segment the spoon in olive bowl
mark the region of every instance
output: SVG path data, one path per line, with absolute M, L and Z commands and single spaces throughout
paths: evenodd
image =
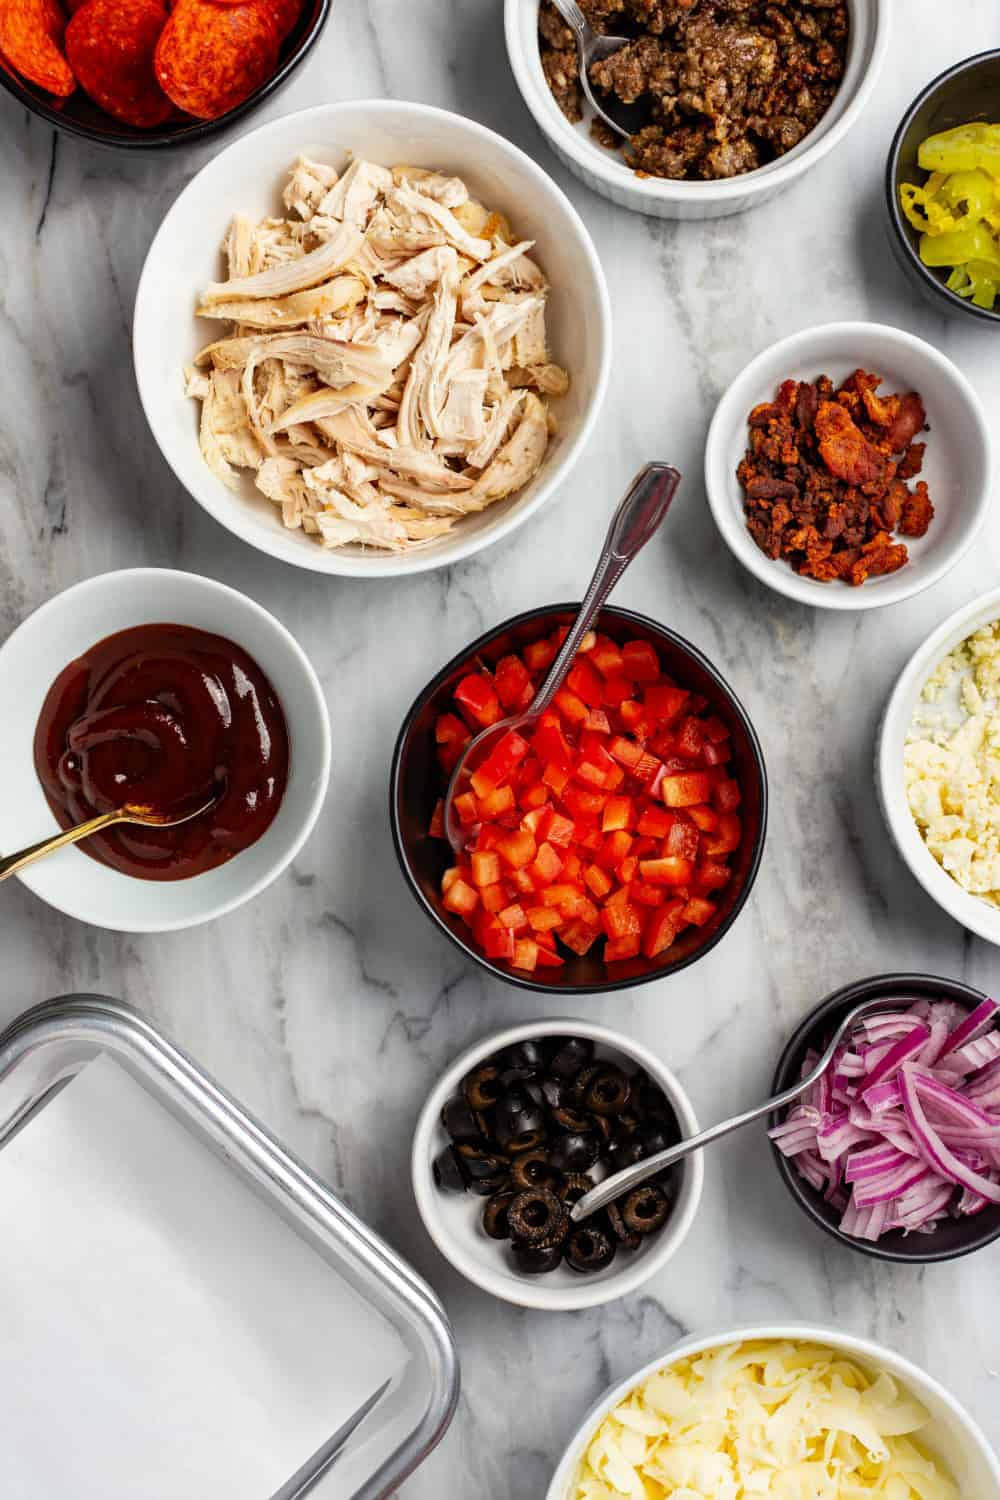
M 534 724 L 553 700 L 571 669 L 579 647 L 615 584 L 665 518 L 681 478 L 679 471 L 664 463 L 650 463 L 642 469 L 614 513 L 595 572 L 576 618 L 543 683 L 525 712 L 501 720 L 482 730 L 469 742 L 453 771 L 445 799 L 444 820 L 445 835 L 457 855 L 473 835 L 475 825 L 464 826 L 455 809 L 455 801 L 473 773 L 513 730 L 521 733 Z
M 842 1044 L 853 1028 L 869 1014 L 898 1007 L 898 997 L 863 1001 L 847 1013 L 835 1030 L 822 1054 L 812 1070 L 787 1089 L 762 1104 L 713 1126 L 606 1178 L 580 1198 L 569 1210 L 570 1220 L 579 1222 L 701 1148 L 798 1099 L 820 1079 L 832 1062 Z
M 614 117 L 597 101 L 590 81 L 589 72 L 592 65 L 604 60 L 629 44 L 631 39 L 623 36 L 608 36 L 597 33 L 590 24 L 576 0 L 551 0 L 554 6 L 574 35 L 578 59 L 579 83 L 592 110 L 612 131 L 627 141 L 634 132 Z M 634 108 L 626 106 L 626 116 L 632 124 L 630 116 L 638 114 Z
M 169 828 L 188 822 L 209 810 L 218 798 L 215 795 L 195 808 L 181 814 L 157 812 L 149 806 L 129 804 L 95 817 L 0 859 L 0 882 L 58 849 L 74 844 L 102 830 L 118 824 L 137 824 L 143 826 Z

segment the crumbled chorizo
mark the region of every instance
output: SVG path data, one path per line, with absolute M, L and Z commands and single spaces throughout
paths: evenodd
M 736 471 L 743 492 L 747 528 L 762 551 L 773 561 L 784 557 L 799 574 L 824 582 L 840 580 L 857 587 L 870 577 L 894 572 L 908 561 L 907 547 L 892 536 L 923 537 L 935 512 L 924 480 L 912 487 L 907 483 L 922 467 L 925 445 L 912 440 L 926 424 L 926 413 L 918 393 L 878 394 L 880 376 L 858 369 L 838 389 L 822 374 L 814 382 L 787 380 L 781 384 L 773 401 L 761 403 L 748 416 L 748 448 Z

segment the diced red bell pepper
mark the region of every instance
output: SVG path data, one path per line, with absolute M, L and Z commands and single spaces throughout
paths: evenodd
M 584 956 L 598 939 L 601 935 L 601 927 L 589 925 L 580 919 L 568 924 L 560 933 L 560 939 L 564 945 L 579 956 Z
M 604 806 L 605 797 L 604 793 L 590 790 L 581 786 L 571 785 L 566 787 L 561 799 L 568 812 L 572 814 L 575 820 L 595 824 Z
M 536 967 L 559 967 L 564 966 L 565 960 L 555 951 L 542 944 L 540 940 L 545 934 L 536 933 L 537 950 Z
M 605 803 L 602 816 L 602 832 L 613 832 L 620 829 L 629 830 L 635 826 L 636 817 L 634 800 L 628 796 L 609 796 Z
M 673 856 L 664 856 L 658 859 L 640 861 L 640 871 L 642 879 L 650 883 L 673 887 L 687 886 L 691 882 L 695 866 L 690 859 Z
M 477 810 L 481 819 L 489 821 L 495 820 L 502 814 L 513 810 L 517 804 L 513 787 L 507 785 L 497 788 L 486 796 L 477 797 Z
M 702 894 L 725 886 L 731 877 L 731 872 L 727 864 L 712 860 L 706 859 L 699 862 L 695 870 L 693 884 L 696 891 Z
M 644 927 L 642 949 L 644 956 L 651 959 L 657 956 L 671 946 L 677 935 L 677 926 L 673 912 L 668 905 L 650 912 Z
M 620 647 L 608 638 L 599 634 L 589 656 L 594 666 L 605 676 L 621 672 L 623 663 L 623 655 Z
M 509 891 L 506 884 L 502 881 L 480 888 L 480 898 L 483 908 L 495 916 L 508 905 L 509 898 Z
M 518 903 L 513 903 L 498 912 L 498 920 L 504 925 L 516 933 L 524 930 L 527 925 L 527 918 L 523 907 Z
M 615 736 L 607 747 L 611 757 L 628 771 L 633 773 L 644 758 L 645 752 L 641 746 L 622 736 Z
M 717 781 L 712 792 L 712 800 L 720 813 L 734 812 L 741 802 L 741 795 L 738 782 L 734 779 L 724 777 Z
M 471 792 L 466 792 L 454 797 L 453 804 L 455 812 L 463 826 L 471 826 L 480 820 L 477 801 Z
M 536 932 L 547 932 L 559 927 L 563 919 L 559 911 L 555 909 L 541 906 L 527 908 L 526 915 L 529 926 Z
M 513 959 L 511 961 L 514 967 L 532 973 L 537 966 L 539 950 L 537 943 L 530 939 L 522 938 L 516 940 Z
M 645 687 L 643 694 L 643 704 L 648 715 L 666 725 L 671 724 L 682 712 L 689 698 L 688 692 L 672 684 L 665 682 L 657 682 Z
M 718 744 L 730 738 L 730 730 L 721 718 L 715 715 L 709 715 L 702 721 L 707 740 L 713 743 Z
M 480 898 L 477 891 L 460 876 L 450 884 L 443 897 L 443 904 L 445 908 L 457 914 L 465 916 L 470 915 L 478 907 Z
M 603 682 L 595 667 L 585 659 L 578 657 L 568 675 L 566 681 L 566 686 L 591 709 L 599 708 L 603 701 Z
M 629 902 L 627 891 L 623 890 L 619 893 L 623 898 L 619 903 L 614 896 L 606 903 L 601 913 L 601 921 L 607 936 L 612 939 L 641 934 L 642 922 L 638 909 Z
M 595 862 L 601 867 L 610 871 L 616 869 L 623 859 L 627 857 L 631 849 L 633 840 L 631 835 L 627 831 L 619 830 L 607 835 L 604 839 L 600 849 L 597 853 Z
M 682 721 L 676 731 L 674 743 L 675 752 L 687 760 L 695 760 L 701 757 L 705 738 L 702 720 L 688 714 Z
M 520 800 L 522 807 L 529 810 L 534 809 L 543 809 L 549 801 L 550 790 L 543 781 L 539 780 L 522 791 L 520 795 Z
M 512 869 L 507 878 L 516 893 L 522 896 L 535 896 L 535 884 L 532 877 L 528 872 L 527 868 Z
M 529 743 L 517 731 L 512 730 L 504 734 L 487 757 L 474 771 L 471 778 L 473 788 L 477 795 L 484 796 L 507 781 L 517 767 L 529 755 Z
M 645 707 L 637 700 L 630 697 L 621 702 L 618 706 L 618 711 L 623 727 L 644 746 L 652 732 L 652 725 L 648 717 Z
M 730 744 L 726 741 L 718 743 L 706 740 L 702 753 L 705 764 L 709 766 L 715 766 L 723 764 L 730 760 L 732 756 L 732 749 Z
M 453 694 L 455 701 L 475 724 L 482 727 L 487 727 L 497 722 L 501 716 L 501 704 L 491 679 L 486 673 L 479 672 L 469 674 L 460 681 Z
M 737 813 L 725 812 L 719 814 L 718 828 L 715 832 L 703 835 L 703 851 L 707 857 L 714 857 L 732 852 L 739 848 L 742 835 L 741 820 Z
M 553 810 L 547 828 L 545 836 L 551 844 L 561 848 L 568 848 L 574 840 L 576 830 L 573 821 L 557 811 Z
M 532 749 L 544 767 L 550 762 L 569 771 L 573 766 L 574 754 L 564 735 L 559 715 L 548 709 L 539 719 L 532 738 Z
M 534 698 L 535 690 L 528 671 L 523 661 L 516 655 L 507 655 L 496 664 L 494 681 L 497 694 L 504 708 L 510 710 L 524 710 Z
M 717 909 L 712 901 L 697 897 L 691 897 L 684 906 L 682 914 L 687 922 L 700 927 L 710 921 L 716 914 Z
M 611 725 L 607 713 L 602 709 L 592 707 L 584 723 L 584 730 L 605 735 L 611 734 Z
M 641 640 L 632 640 L 624 643 L 622 650 L 624 673 L 634 681 L 656 681 L 661 673 L 660 665 L 655 649 L 649 641 Z
M 449 712 L 441 715 L 437 718 L 435 725 L 435 740 L 440 745 L 450 745 L 457 744 L 462 747 L 470 741 L 472 737 L 467 725 L 455 714 Z
M 558 648 L 554 639 L 546 638 L 539 641 L 531 643 L 524 647 L 522 653 L 525 665 L 530 673 L 540 673 L 546 671 L 555 658 Z
M 548 762 L 545 766 L 542 773 L 542 780 L 557 796 L 561 795 L 571 777 L 571 770 L 553 762 Z
M 664 841 L 663 852 L 665 856 L 674 856 L 689 860 L 696 860 L 699 850 L 699 832 L 693 824 L 679 819 L 673 824 Z
M 439 798 L 436 803 L 428 829 L 428 837 L 441 839 L 445 838 L 444 813 L 444 804 L 443 799 Z
M 660 793 L 667 807 L 687 807 L 707 802 L 712 792 L 710 773 L 697 771 L 664 776 Z
M 713 832 L 718 826 L 718 815 L 713 809 L 706 805 L 695 805 L 686 809 L 687 815 L 702 832 Z
M 583 862 L 579 854 L 573 849 L 561 849 L 560 852 L 563 859 L 563 869 L 562 874 L 565 879 L 578 882 L 582 875 Z M 551 832 L 549 836 L 549 843 L 556 842 L 551 838 Z
M 632 697 L 633 685 L 630 679 L 620 672 L 608 675 L 604 682 L 603 693 L 604 703 L 612 707 L 616 707 Z
M 604 953 L 605 962 L 610 963 L 628 960 L 637 956 L 640 950 L 641 938 L 639 933 L 633 933 L 618 939 L 611 939 L 606 942 Z
M 582 887 L 570 882 L 561 881 L 549 885 L 539 893 L 541 905 L 564 908 L 575 913 L 584 898 Z
M 634 879 L 638 869 L 639 862 L 636 856 L 629 854 L 618 865 L 616 873 L 619 880 L 623 885 L 629 885 Z
M 500 860 L 496 852 L 484 852 L 476 849 L 471 855 L 471 871 L 473 884 L 479 888 L 496 884 L 501 878 Z
M 591 864 L 584 872 L 582 879 L 598 900 L 602 899 L 612 890 L 614 882 L 609 873 L 595 864 Z
M 552 810 L 547 806 L 530 808 L 522 817 L 520 821 L 520 827 L 529 831 L 538 843 L 547 837 L 547 830 L 552 818 Z
M 654 839 L 662 839 L 666 838 L 676 820 L 676 815 L 664 808 L 653 805 L 644 807 L 637 825 L 639 835 L 648 836 Z
M 515 869 L 519 870 L 528 865 L 535 858 L 537 851 L 536 841 L 530 831 L 519 829 L 512 832 L 506 837 L 498 841 L 497 848 L 502 857 Z
M 549 885 L 555 880 L 562 870 L 562 861 L 552 845 L 543 841 L 538 848 L 536 859 L 527 866 L 529 873 L 538 886 Z
M 554 706 L 567 723 L 574 726 L 582 724 L 587 718 L 589 711 L 587 703 L 568 688 L 564 686 L 557 692 L 553 701 Z
M 633 880 L 629 887 L 629 895 L 632 902 L 648 907 L 657 907 L 663 904 L 665 897 L 665 888 L 640 880 Z

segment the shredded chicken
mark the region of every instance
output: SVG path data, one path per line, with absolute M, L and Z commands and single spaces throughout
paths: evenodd
M 524 488 L 543 462 L 555 420 L 545 398 L 565 395 L 570 375 L 550 358 L 545 320 L 548 287 L 542 269 L 529 255 L 534 242 L 518 240 L 506 218 L 473 200 L 460 178 L 403 164 L 388 168 L 356 157 L 340 174 L 329 165 L 301 155 L 292 166 L 282 196 L 288 219 L 234 217 L 223 247 L 229 278 L 206 286 L 197 315 L 227 322 L 230 328 L 203 348 L 184 372 L 186 394 L 201 403 L 200 441 L 205 462 L 224 485 L 238 491 L 240 469 L 253 471 L 257 490 L 278 507 L 284 527 L 302 530 L 326 547 L 359 546 L 399 551 L 428 545 L 472 514 Z

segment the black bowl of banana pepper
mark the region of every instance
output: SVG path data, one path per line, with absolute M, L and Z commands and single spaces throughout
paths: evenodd
M 426 1102 L 415 1135 L 412 1167 L 417 1203 L 426 1228 L 442 1253 L 472 1282 L 502 1298 L 526 1306 L 566 1310 L 596 1305 L 626 1294 L 651 1276 L 678 1248 L 693 1220 L 702 1188 L 703 1164 L 699 1153 L 578 1224 L 569 1220 L 570 1207 L 604 1177 L 669 1146 L 698 1129 L 691 1105 L 676 1079 L 651 1052 L 618 1033 L 590 1022 L 545 1020 L 488 1037 L 456 1060 Z

